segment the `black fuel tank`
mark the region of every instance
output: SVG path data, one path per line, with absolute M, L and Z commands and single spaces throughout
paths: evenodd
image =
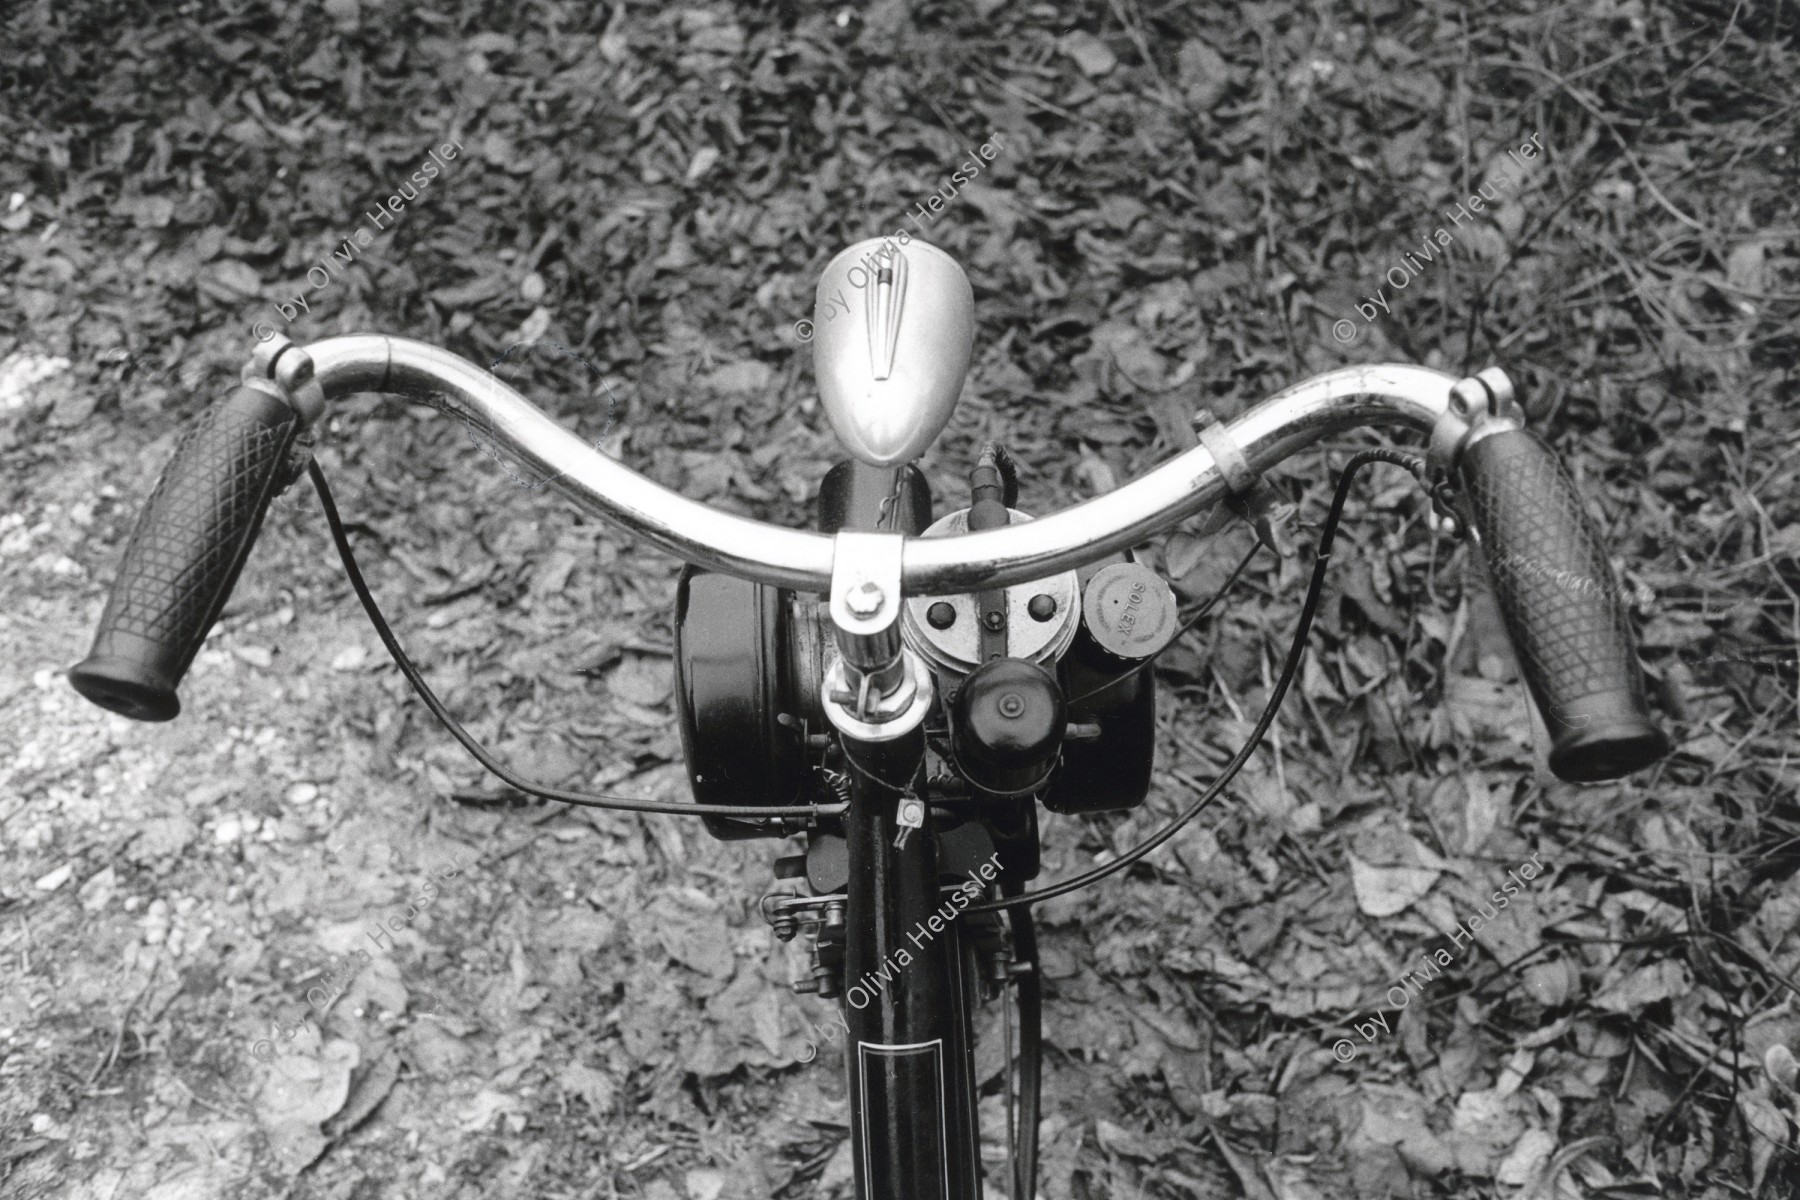
M 799 730 L 776 719 L 783 710 L 783 656 L 787 653 L 790 606 L 786 595 L 777 589 L 689 566 L 680 575 L 677 592 L 674 649 L 679 726 L 693 794 L 700 804 L 783 805 L 803 803 L 806 776 Z M 783 834 L 761 822 L 708 815 L 702 819 L 713 836 L 728 840 Z

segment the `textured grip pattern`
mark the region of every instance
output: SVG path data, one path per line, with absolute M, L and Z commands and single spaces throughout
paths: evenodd
M 69 673 L 73 686 L 93 702 L 137 719 L 166 720 L 180 712 L 176 688 L 229 595 L 269 503 L 284 481 L 289 452 L 298 431 L 296 415 L 283 401 L 253 388 L 239 388 L 200 418 L 181 441 L 140 516 L 125 551 L 89 657 Z
M 1633 634 L 1599 534 L 1585 514 L 1571 478 L 1549 450 L 1530 433 L 1513 430 L 1482 437 L 1465 454 L 1462 471 L 1473 521 L 1480 535 L 1497 599 L 1526 681 L 1551 735 L 1550 767 L 1560 778 L 1583 781 L 1617 778 L 1650 764 L 1668 752 L 1669 741 L 1650 719 Z

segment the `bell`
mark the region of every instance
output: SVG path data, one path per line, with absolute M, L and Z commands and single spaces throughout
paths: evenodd
M 842 251 L 824 269 L 816 292 L 813 345 L 816 377 L 826 415 L 847 453 L 877 468 L 897 466 L 919 457 L 932 443 L 953 415 L 972 355 L 973 291 L 961 266 L 944 251 L 916 239 L 890 237 L 859 242 Z
M 1068 708 L 1055 674 L 1040 665 L 1017 659 L 996 659 L 979 666 L 962 684 L 953 702 L 952 749 L 957 766 L 972 785 L 980 791 L 1006 796 L 1029 795 L 1045 787 L 1061 753 L 1068 722 Z

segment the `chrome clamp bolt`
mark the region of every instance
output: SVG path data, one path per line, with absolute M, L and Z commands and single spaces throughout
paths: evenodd
M 871 581 L 864 581 L 849 590 L 845 595 L 845 603 L 852 613 L 860 617 L 871 617 L 879 612 L 885 599 L 884 594 L 880 586 Z

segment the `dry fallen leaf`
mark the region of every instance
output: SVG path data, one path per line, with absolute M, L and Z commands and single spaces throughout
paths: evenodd
M 1352 880 L 1359 906 L 1367 915 L 1379 917 L 1390 916 L 1405 909 L 1426 894 L 1437 880 L 1441 872 L 1434 868 L 1403 866 L 1379 867 L 1370 865 L 1351 853 Z
M 327 1138 L 335 1140 L 353 1129 L 372 1113 L 392 1089 L 398 1078 L 400 1061 L 398 1054 L 388 1051 L 364 1068 L 355 1073 L 352 1089 L 341 1110 L 325 1124 L 323 1131 Z
M 464 1133 L 477 1133 L 487 1129 L 497 1115 L 519 1112 L 523 1106 L 517 1098 L 501 1093 L 489 1088 L 483 1088 L 466 1106 L 463 1117 L 458 1126 Z
M 1165 548 L 1165 559 L 1171 579 L 1181 579 L 1198 566 L 1204 557 L 1207 544 L 1204 540 L 1191 534 L 1178 530 L 1169 535 Z
M 558 1083 L 562 1090 L 583 1099 L 596 1114 L 609 1114 L 612 1110 L 616 1093 L 615 1085 L 609 1076 L 602 1071 L 579 1063 L 569 1063 L 559 1075 Z
M 1199 110 L 1211 110 L 1224 95 L 1230 84 L 1228 64 L 1218 52 L 1205 42 L 1193 37 L 1183 44 L 1178 55 L 1178 66 L 1180 78 L 1190 101 Z
M 646 708 L 654 708 L 662 704 L 672 693 L 673 674 L 668 660 L 643 655 L 625 654 L 617 668 L 607 676 L 607 687 L 615 697 Z
M 1684 965 L 1676 960 L 1662 959 L 1635 970 L 1621 978 L 1609 982 L 1592 1001 L 1596 1006 L 1613 1012 L 1633 1013 L 1657 1001 L 1686 994 L 1692 986 Z
M 290 1174 L 297 1173 L 319 1157 L 328 1143 L 319 1126 L 341 1110 L 349 1096 L 352 1071 L 361 1058 L 356 1043 L 336 1038 L 317 1047 L 317 1036 L 309 1027 L 301 1031 L 288 1054 L 288 1045 L 272 1062 L 270 1072 L 256 1103 L 257 1116 L 276 1154 Z
M 1521 1106 L 1516 1093 L 1504 1094 L 1496 1088 L 1465 1092 L 1458 1100 L 1453 1119 L 1451 1135 L 1446 1139 L 1455 1152 L 1459 1168 L 1466 1174 L 1487 1177 L 1492 1175 L 1502 1153 L 1515 1145 L 1527 1128 L 1518 1111 Z
M 470 1049 L 439 1020 L 423 1020 L 413 1024 L 401 1037 L 409 1061 L 420 1073 L 433 1078 L 452 1078 L 460 1071 L 471 1055 Z
M 1117 58 L 1107 46 L 1092 34 L 1082 31 L 1076 31 L 1064 36 L 1061 45 L 1062 50 L 1072 58 L 1083 73 L 1090 77 L 1098 77 L 1111 71 L 1117 64 Z
M 1537 1177 L 1547 1164 L 1557 1145 L 1555 1136 L 1545 1129 L 1529 1129 L 1519 1139 L 1496 1170 L 1495 1179 L 1498 1184 L 1515 1187 L 1522 1186 Z

